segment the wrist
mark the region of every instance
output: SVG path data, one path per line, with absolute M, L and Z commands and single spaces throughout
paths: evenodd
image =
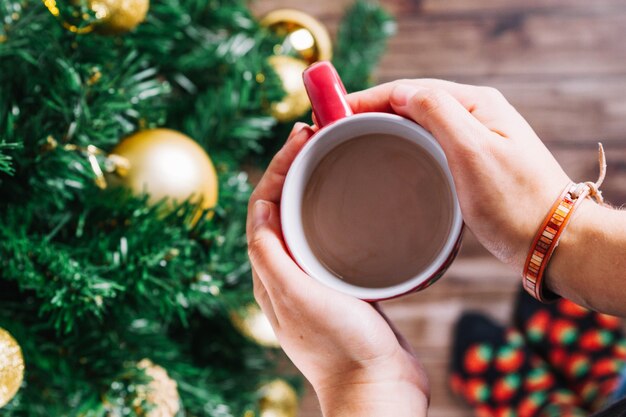
M 568 227 L 564 232 L 548 266 L 544 284 L 549 290 L 583 305 L 589 305 L 591 301 L 586 299 L 589 292 L 587 287 L 592 283 L 587 281 L 591 276 L 589 269 L 593 264 L 589 256 L 599 249 L 597 244 L 601 238 L 602 228 L 602 219 L 606 219 L 612 209 L 599 205 L 587 198 L 572 215 L 573 216 Z
M 399 417 L 421 417 L 427 415 L 428 401 L 427 394 L 413 384 L 407 381 L 393 381 L 361 382 L 355 381 L 336 386 L 331 389 L 316 391 L 318 396 L 324 417 L 364 417 L 393 415 Z
M 327 381 L 320 387 L 315 387 L 324 417 L 350 417 L 386 415 L 419 417 L 426 416 L 429 400 L 428 384 L 426 376 L 421 367 L 413 365 L 393 370 L 393 365 L 374 371 L 370 369 L 358 369 L 351 372 L 343 373 L 340 378 Z

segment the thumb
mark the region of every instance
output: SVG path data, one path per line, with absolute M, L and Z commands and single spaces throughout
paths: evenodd
M 279 209 L 275 203 L 262 200 L 257 200 L 252 207 L 251 226 L 247 235 L 249 256 L 251 263 L 259 278 L 273 300 L 284 297 L 287 289 L 292 295 L 308 290 L 310 294 L 315 283 L 300 268 L 293 260 L 289 254 L 282 237 Z
M 315 320 L 322 320 L 321 312 L 331 303 L 340 306 L 350 305 L 354 299 L 336 291 L 319 282 L 303 272 L 291 257 L 283 240 L 280 222 L 279 207 L 275 204 L 267 201 L 257 200 L 252 207 L 251 226 L 248 236 L 248 251 L 251 264 L 258 278 L 266 290 L 279 323 L 294 315 L 294 306 L 298 306 L 298 314 L 306 315 Z
M 434 89 L 408 84 L 399 84 L 392 90 L 389 100 L 394 111 L 398 114 L 413 120 L 432 133 L 442 146 L 446 154 L 450 154 L 459 149 L 474 148 L 480 141 L 486 140 L 489 130 L 483 125 L 458 101 L 452 95 L 441 89 Z

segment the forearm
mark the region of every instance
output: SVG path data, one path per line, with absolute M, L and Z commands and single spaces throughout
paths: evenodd
M 568 228 L 564 233 L 548 267 L 546 278 L 546 286 L 555 292 L 578 303 L 599 311 L 626 317 L 626 211 L 600 206 L 587 199 L 575 212 Z
M 427 396 L 415 385 L 408 382 L 390 383 L 383 382 L 368 384 L 353 384 L 334 387 L 317 393 L 319 398 L 324 417 L 371 417 L 382 416 L 413 417 L 425 417 L 427 413 L 428 401 Z

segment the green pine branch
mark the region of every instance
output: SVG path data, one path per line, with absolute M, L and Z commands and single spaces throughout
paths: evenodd
M 15 148 L 15 144 L 9 144 L 4 142 L 0 142 L 0 174 L 5 173 L 3 174 L 12 175 L 14 171 L 11 162 L 11 156 L 8 151 L 13 148 Z
M 333 62 L 341 76 L 348 91 L 357 91 L 371 86 L 373 82 L 372 73 L 378 64 L 386 48 L 388 39 L 396 33 L 396 21 L 375 2 L 364 0 L 357 0 L 340 24 Z
M 273 144 L 284 141 L 283 126 L 269 115 L 269 104 L 284 95 L 277 78 L 266 61 L 274 46 L 273 35 L 259 27 L 243 0 L 153 0 L 146 21 L 126 35 L 73 34 L 61 25 L 62 18 L 87 27 L 95 17 L 85 1 L 57 0 L 61 18 L 53 17 L 40 0 L 0 0 L 0 148 L 0 327 L 7 329 L 20 343 L 27 364 L 26 382 L 14 400 L 2 410 L 2 416 L 109 416 L 115 410 L 126 410 L 130 416 L 141 414 L 127 405 L 136 401 L 137 387 L 147 381 L 135 364 L 146 357 L 164 368 L 177 382 L 185 414 L 201 416 L 241 416 L 246 409 L 255 408 L 257 384 L 276 375 L 274 355 L 248 341 L 231 326 L 227 312 L 253 299 L 245 235 L 246 205 L 252 188 L 240 166 L 271 152 Z M 198 210 L 187 202 L 165 211 L 168 202 L 148 206 L 146 197 L 113 187 L 103 190 L 96 186 L 94 173 L 82 149 L 92 144 L 107 154 L 124 137 L 142 128 L 163 127 L 175 128 L 195 139 L 211 156 L 219 175 L 219 203 L 212 213 L 196 224 L 189 223 Z M 377 6 L 359 2 L 349 13 L 340 30 L 335 55 L 337 64 L 350 90 L 366 84 L 391 32 L 389 17 Z M 369 51 L 350 52 L 350 41 Z

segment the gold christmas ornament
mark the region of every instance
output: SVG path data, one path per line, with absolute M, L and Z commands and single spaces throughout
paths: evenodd
M 304 85 L 302 77 L 303 71 L 307 68 L 307 64 L 301 60 L 290 56 L 276 55 L 269 57 L 269 62 L 272 67 L 279 77 L 286 95 L 280 102 L 275 102 L 271 104 L 271 114 L 278 120 L 282 122 L 287 122 L 295 119 L 306 113 L 310 108 L 310 103 Z
M 284 39 L 283 45 L 279 45 L 275 54 L 289 54 L 294 52 L 305 61 L 310 64 L 320 60 L 330 60 L 332 57 L 332 45 L 330 37 L 324 25 L 311 16 L 298 10 L 288 9 L 279 9 L 269 13 L 261 19 L 260 23 L 268 28 Z
M 0 408 L 6 405 L 15 395 L 19 389 L 23 380 L 25 367 L 21 349 L 16 340 L 4 329 L 0 328 Z
M 160 128 L 138 132 L 124 139 L 113 150 L 108 160 L 114 164 L 114 173 L 107 176 L 107 180 L 112 184 L 120 184 L 129 188 L 137 195 L 145 193 L 150 194 L 149 202 L 154 203 L 166 198 L 173 202 L 181 203 L 187 199 L 204 210 L 215 207 L 218 199 L 218 178 L 211 159 L 200 145 L 182 133 L 170 129 Z M 190 223 L 195 224 L 202 214 L 199 210 Z
M 149 0 L 89 0 L 89 5 L 95 14 L 97 21 L 94 27 L 95 31 L 101 34 L 112 35 L 121 34 L 130 31 L 139 25 L 145 18 L 149 8 Z
M 180 408 L 180 399 L 176 381 L 170 378 L 165 369 L 155 364 L 148 359 L 143 359 L 137 365 L 138 369 L 143 369 L 148 377 L 153 379 L 145 386 L 139 386 L 137 396 L 138 400 L 144 400 L 154 406 L 147 412 L 146 417 L 174 417 L 178 412 Z
M 231 320 L 235 328 L 243 335 L 264 347 L 277 348 L 281 347 L 268 319 L 257 304 L 253 302 L 241 308 L 230 313 Z
M 298 398 L 294 389 L 282 379 L 276 379 L 262 386 L 259 390 L 260 397 L 259 402 L 260 417 L 296 417 L 298 409 Z

